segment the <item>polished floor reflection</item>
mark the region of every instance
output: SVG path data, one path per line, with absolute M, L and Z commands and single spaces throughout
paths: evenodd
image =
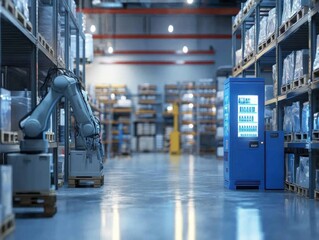
M 172 157 L 166 154 L 137 154 L 132 157 L 109 160 L 105 165 L 105 185 L 99 189 L 88 188 L 74 189 L 63 188 L 58 191 L 58 212 L 52 219 L 17 219 L 16 231 L 9 239 L 16 239 L 49 240 L 53 239 L 80 240 L 110 239 L 117 240 L 151 240 L 155 239 L 190 240 L 200 239 L 216 240 L 220 239 L 241 240 L 250 240 L 319 239 L 319 202 L 308 200 L 286 192 L 232 191 L 223 188 L 223 162 L 212 157 L 178 156 Z

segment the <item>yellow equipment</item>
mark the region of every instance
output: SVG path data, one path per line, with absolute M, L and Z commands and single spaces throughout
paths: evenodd
M 179 112 L 179 108 L 177 103 L 174 103 L 173 106 L 173 114 L 174 128 L 170 136 L 170 154 L 180 154 L 180 133 L 178 130 L 178 124 L 179 120 L 178 118 Z

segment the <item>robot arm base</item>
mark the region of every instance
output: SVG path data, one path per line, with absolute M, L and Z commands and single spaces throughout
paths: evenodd
M 49 145 L 48 140 L 44 139 L 25 139 L 21 141 L 20 142 L 20 152 L 29 153 L 37 153 L 35 152 L 47 153 L 48 151 Z

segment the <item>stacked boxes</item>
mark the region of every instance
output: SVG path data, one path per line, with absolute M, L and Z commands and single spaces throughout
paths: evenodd
M 1 110 L 0 121 L 0 130 L 7 131 L 11 131 L 11 92 L 3 88 L 0 88 L 0 106 Z
M 139 150 L 142 151 L 154 151 L 154 138 L 152 137 L 147 136 L 143 136 L 139 138 Z
M 313 69 L 314 71 L 318 69 L 319 69 L 319 35 L 317 35 L 316 46 L 316 52 L 315 59 L 313 65 Z
M 291 16 L 291 0 L 283 0 L 283 6 L 282 19 L 281 24 L 283 24 L 288 21 Z
M 308 73 L 309 50 L 307 49 L 301 49 L 303 50 L 296 51 L 295 58 L 294 76 L 294 80 L 298 79 Z
M 295 69 L 294 70 L 295 62 L 295 52 L 293 52 L 287 56 L 284 60 L 283 65 L 282 83 L 282 85 L 290 84 L 294 79 L 294 75 Z
M 156 127 L 155 123 L 138 123 L 137 126 L 137 135 L 155 135 L 156 131 Z
M 12 211 L 12 167 L 10 166 L 0 165 L 0 206 L 2 206 L 2 211 L 0 211 L 0 219 L 4 220 L 10 216 L 13 212 Z
M 248 57 L 251 53 L 254 53 L 255 47 L 255 26 L 253 25 L 252 27 L 245 32 L 245 45 L 244 54 L 244 58 Z
M 278 93 L 278 86 L 277 71 L 277 66 L 275 63 L 272 67 L 272 71 L 273 87 L 273 93 L 274 97 L 277 97 Z

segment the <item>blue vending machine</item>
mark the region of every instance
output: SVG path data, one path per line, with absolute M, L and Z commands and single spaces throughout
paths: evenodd
M 224 173 L 225 187 L 232 189 L 255 187 L 260 189 L 264 189 L 264 79 L 260 78 L 230 78 L 225 81 L 224 96 Z

